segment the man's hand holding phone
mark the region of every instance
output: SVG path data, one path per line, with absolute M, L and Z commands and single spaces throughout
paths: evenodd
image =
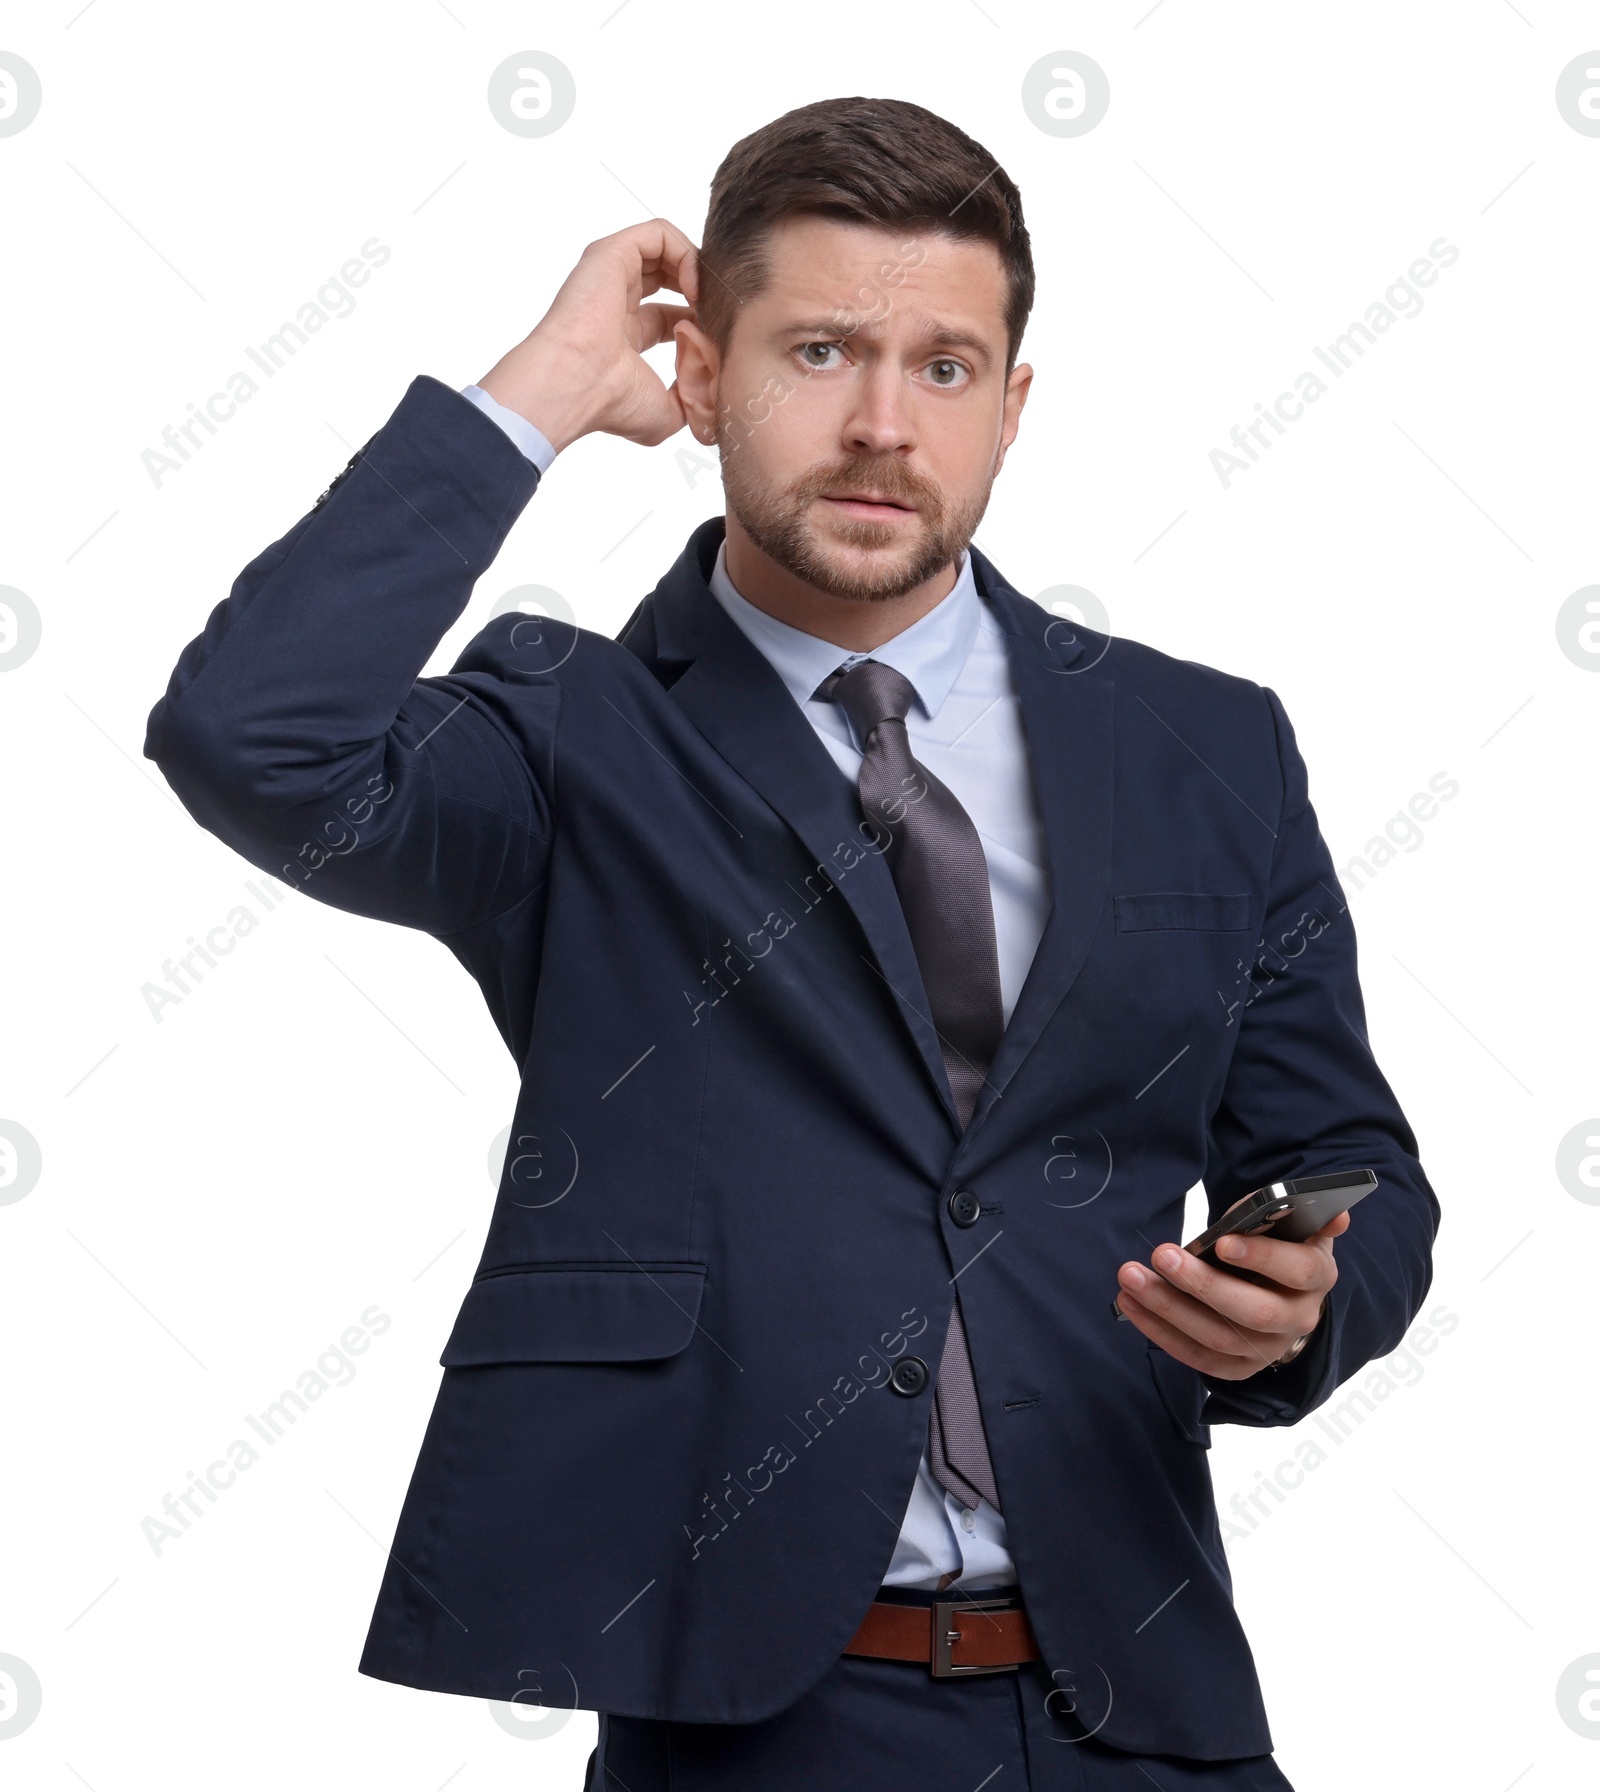
M 1258 1283 L 1213 1266 L 1177 1244 L 1161 1244 L 1152 1254 L 1150 1268 L 1131 1260 L 1119 1268 L 1116 1307 L 1146 1336 L 1177 1359 L 1205 1374 L 1227 1380 L 1242 1380 L 1278 1362 L 1295 1342 L 1316 1330 L 1325 1297 L 1337 1278 L 1332 1241 L 1350 1226 L 1349 1211 L 1342 1211 L 1306 1240 L 1298 1242 L 1264 1236 L 1227 1235 L 1214 1247 L 1221 1260 L 1265 1278 Z

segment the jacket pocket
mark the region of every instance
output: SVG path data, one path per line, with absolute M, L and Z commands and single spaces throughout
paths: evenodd
M 1153 1343 L 1147 1342 L 1147 1357 L 1159 1397 L 1177 1431 L 1189 1442 L 1209 1448 L 1211 1444 L 1210 1427 L 1201 1421 L 1201 1411 L 1210 1392 L 1200 1373 L 1181 1362 Z
M 640 1265 L 605 1263 L 529 1265 L 486 1273 L 470 1287 L 439 1362 L 446 1368 L 508 1363 L 619 1362 L 666 1358 L 684 1349 L 694 1331 L 707 1269 L 700 1263 L 672 1262 Z
M 1199 892 L 1155 892 L 1115 895 L 1115 928 L 1119 932 L 1166 930 L 1223 931 L 1249 931 L 1251 898 L 1247 893 L 1219 894 Z

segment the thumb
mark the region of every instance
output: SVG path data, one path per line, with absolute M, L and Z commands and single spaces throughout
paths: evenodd
M 1350 1213 L 1346 1210 L 1337 1214 L 1308 1240 L 1331 1254 L 1333 1240 L 1344 1233 L 1350 1225 Z

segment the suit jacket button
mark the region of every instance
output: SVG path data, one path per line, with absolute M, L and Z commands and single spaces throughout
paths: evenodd
M 947 1204 L 950 1215 L 955 1224 L 964 1228 L 973 1225 L 979 1217 L 980 1207 L 979 1199 L 973 1191 L 964 1188 L 955 1190 L 950 1196 Z
M 904 1356 L 896 1362 L 889 1378 L 889 1384 L 894 1391 L 904 1396 L 914 1396 L 922 1391 L 929 1379 L 929 1371 L 925 1362 L 914 1356 Z

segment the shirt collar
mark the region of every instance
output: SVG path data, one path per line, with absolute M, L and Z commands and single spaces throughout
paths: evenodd
M 719 547 L 709 582 L 710 589 L 736 624 L 771 663 L 798 704 L 806 705 L 822 680 L 841 666 L 871 658 L 894 668 L 912 684 L 926 716 L 936 717 L 970 654 L 980 622 L 980 600 L 973 573 L 971 551 L 963 550 L 961 568 L 952 590 L 932 610 L 869 653 L 848 649 L 793 627 L 747 601 L 732 584 L 725 567 L 725 540 Z

